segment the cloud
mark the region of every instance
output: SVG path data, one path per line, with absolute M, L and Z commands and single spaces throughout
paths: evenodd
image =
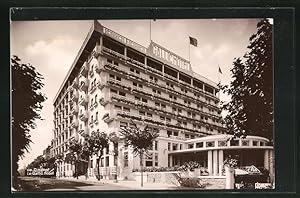
M 72 38 L 73 37 L 63 36 L 59 36 L 51 40 L 40 40 L 33 43 L 25 47 L 25 52 L 26 54 L 34 59 L 40 59 L 43 67 L 45 67 L 49 70 L 55 72 L 66 72 L 69 68 L 79 48 L 78 42 L 79 43 L 81 43 L 77 40 Z

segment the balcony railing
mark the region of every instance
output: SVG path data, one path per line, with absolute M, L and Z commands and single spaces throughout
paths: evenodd
M 74 89 L 77 89 L 79 84 L 79 80 L 76 76 L 76 79 L 75 77 L 71 85 Z
M 80 90 L 85 91 L 88 89 L 89 82 L 88 78 L 83 78 L 85 79 L 81 80 L 80 85 L 79 89 L 80 87 Z
M 105 113 L 102 119 L 105 123 L 111 123 L 109 122 L 113 121 L 114 118 L 109 114 L 111 113 Z
M 79 108 L 80 107 L 76 106 L 71 109 L 70 114 L 75 115 L 77 115 L 79 110 Z
M 78 91 L 74 91 L 71 97 L 71 100 L 75 102 L 77 102 L 79 97 L 79 95 Z
M 80 70 L 80 75 L 85 76 L 85 78 L 87 74 L 89 69 L 89 66 L 87 62 L 84 62 L 84 63 Z
M 71 124 L 71 128 L 77 128 L 79 124 L 78 120 L 76 119 L 74 119 Z
M 79 115 L 79 119 L 82 121 L 87 121 L 89 116 L 89 112 L 88 111 L 84 111 Z
M 86 95 L 85 96 L 80 98 L 79 104 L 83 106 L 86 106 L 88 103 L 89 97 L 90 96 Z

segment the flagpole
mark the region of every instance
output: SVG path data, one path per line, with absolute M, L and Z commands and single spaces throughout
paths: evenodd
M 217 74 L 218 72 L 218 84 L 221 84 L 220 79 L 220 67 L 218 63 Z M 219 101 L 220 99 L 220 90 L 219 88 L 218 95 Z
M 151 36 L 152 32 L 151 31 L 151 18 L 150 21 L 150 43 L 152 39 Z
M 189 43 L 189 63 L 190 61 L 190 41 Z

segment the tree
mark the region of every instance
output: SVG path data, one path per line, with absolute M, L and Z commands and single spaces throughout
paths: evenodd
M 69 153 L 66 155 L 68 156 L 66 160 L 65 158 L 65 161 L 68 162 L 74 161 L 75 167 L 75 176 L 78 180 L 78 167 L 79 163 L 83 161 L 87 161 L 89 158 L 89 154 L 88 152 L 78 140 L 72 139 L 69 143 Z
M 98 174 L 97 179 L 100 180 L 100 160 L 103 154 L 104 147 L 108 149 L 109 146 L 108 141 L 108 137 L 106 133 L 104 132 L 96 132 L 94 131 L 90 134 L 92 135 L 84 135 L 85 141 L 85 148 L 87 148 L 87 152 L 92 155 L 96 155 L 97 159 L 96 160 L 97 172 Z
M 113 144 L 113 153 L 115 165 L 116 167 L 115 182 L 118 182 L 117 177 L 117 176 L 118 168 L 117 170 L 118 164 L 117 160 L 118 156 L 118 144 L 120 140 L 121 142 L 121 138 L 114 132 L 113 132 L 109 134 L 109 139 Z
M 29 151 L 31 140 L 30 130 L 36 128 L 35 120 L 41 119 L 40 112 L 42 108 L 42 103 L 47 99 L 40 91 L 44 85 L 42 82 L 43 78 L 41 74 L 37 72 L 33 66 L 29 64 L 20 63 L 20 58 L 14 55 L 13 55 L 11 59 L 12 81 L 12 166 L 13 180 L 15 181 L 17 174 L 18 164 L 17 164 L 20 158 L 24 157 L 24 153 Z
M 121 135 L 123 136 L 122 139 L 124 139 L 125 146 L 131 146 L 133 149 L 133 153 L 136 157 L 138 155 L 140 159 L 141 180 L 141 186 L 143 186 L 143 160 L 144 154 L 147 154 L 149 149 L 153 144 L 153 141 L 159 136 L 159 132 L 158 131 L 150 130 L 150 129 L 147 124 L 144 129 L 138 128 L 136 124 L 132 121 L 133 126 L 122 127 L 120 131 Z
M 273 75 L 272 44 L 272 26 L 267 19 L 262 19 L 257 25 L 257 32 L 249 38 L 250 42 L 248 46 L 249 51 L 241 58 L 235 59 L 231 71 L 233 80 L 229 86 L 220 85 L 220 87 L 224 92 L 231 96 L 231 101 L 223 105 L 224 110 L 228 111 L 228 114 L 225 119 L 228 131 L 234 134 L 234 137 L 239 137 L 247 135 L 257 135 L 265 137 L 273 141 Z

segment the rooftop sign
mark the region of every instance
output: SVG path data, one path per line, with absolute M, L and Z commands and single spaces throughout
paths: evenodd
M 103 27 L 103 33 L 108 36 L 126 45 L 143 53 L 146 53 L 147 51 L 147 49 L 143 46 L 135 42 L 130 40 L 123 36 L 105 27 Z
M 191 67 L 190 62 L 172 52 L 151 41 L 151 42 L 147 50 L 148 54 L 153 56 L 159 59 L 165 63 L 179 68 L 184 70 L 191 71 Z

